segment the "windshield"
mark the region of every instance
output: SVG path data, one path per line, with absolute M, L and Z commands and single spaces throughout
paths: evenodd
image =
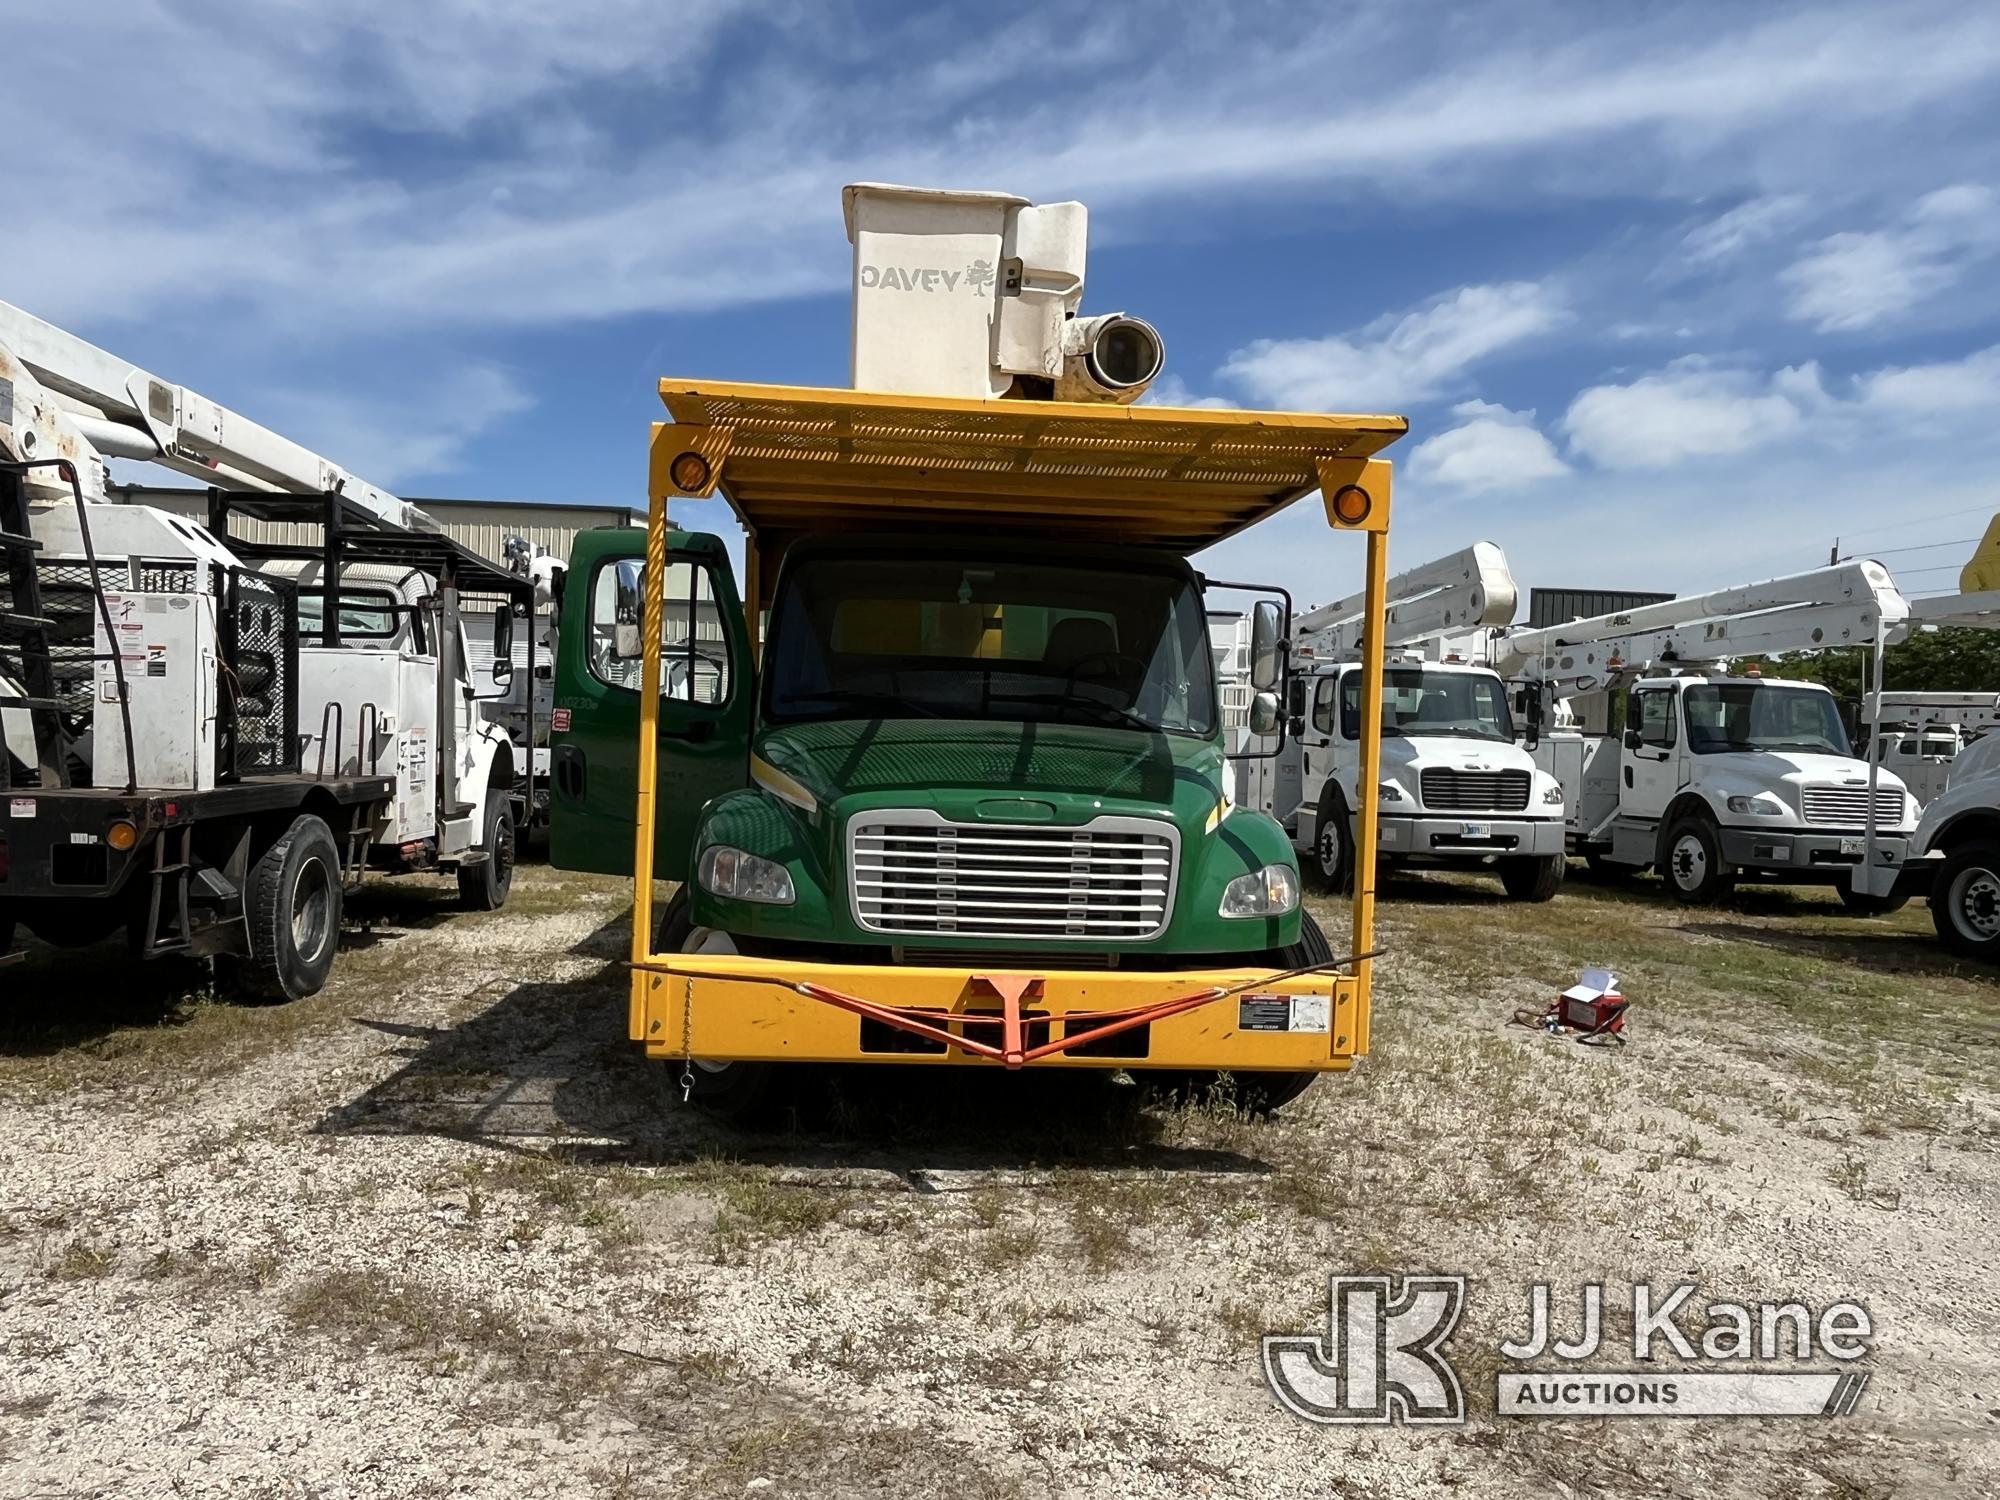
M 1683 693 L 1690 749 L 1699 754 L 1739 751 L 1792 751 L 1852 755 L 1851 747 L 1832 695 L 1822 690 L 1745 682 L 1722 685 L 1689 686 Z
M 1504 686 L 1496 677 L 1476 673 L 1435 671 L 1422 668 L 1391 668 L 1384 675 L 1382 714 L 1383 734 L 1394 736 L 1454 736 L 1511 742 L 1514 736 Z M 1350 739 L 1359 737 L 1361 673 L 1352 671 L 1343 678 L 1342 695 L 1343 734 Z
M 946 718 L 1087 724 L 1208 736 L 1215 728 L 1213 669 L 1201 598 L 1189 574 L 1161 569 L 1108 570 L 1104 568 L 931 556 L 842 556 L 812 557 L 788 567 L 774 606 L 766 655 L 764 718 L 771 723 L 851 718 Z

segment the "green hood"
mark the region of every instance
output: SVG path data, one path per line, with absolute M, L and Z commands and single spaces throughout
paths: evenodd
M 839 720 L 766 730 L 756 752 L 771 765 L 804 785 L 824 806 L 845 798 L 907 793 L 924 804 L 956 794 L 981 799 L 1042 799 L 1055 809 L 1051 822 L 1083 821 L 1115 802 L 1122 808 L 1196 819 L 1196 829 L 1221 796 L 1225 771 L 1221 749 L 1212 741 L 1186 736 L 1062 724 L 924 719 L 916 720 Z

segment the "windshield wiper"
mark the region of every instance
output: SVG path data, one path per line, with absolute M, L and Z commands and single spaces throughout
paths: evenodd
M 1122 726 L 1150 733 L 1162 732 L 1161 727 L 1146 720 L 1129 710 L 1110 703 L 1063 693 L 1038 694 L 1001 692 L 990 695 L 997 699 L 1061 708 L 1072 707 L 1094 711 L 1110 716 Z
M 845 706 L 868 706 L 891 709 L 905 709 L 926 717 L 945 718 L 951 716 L 928 705 L 887 692 L 840 689 L 823 689 L 801 692 L 792 701 L 793 705 L 802 702 L 830 703 Z

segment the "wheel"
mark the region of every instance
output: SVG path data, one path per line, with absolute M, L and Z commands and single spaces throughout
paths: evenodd
M 712 1115 L 734 1123 L 750 1123 L 760 1116 L 771 1094 L 774 1064 L 750 1062 L 721 1062 L 692 1057 L 686 1071 L 694 1078 L 690 1100 Z M 687 892 L 684 885 L 667 904 L 656 933 L 659 952 L 735 954 L 738 950 L 731 936 L 718 930 L 693 926 Z M 672 1087 L 679 1096 L 681 1069 L 674 1069 Z
M 1908 894 L 1893 894 L 1886 896 L 1877 896 L 1855 891 L 1849 885 L 1843 884 L 1836 888 L 1842 905 L 1852 915 L 1863 917 L 1873 917 L 1891 914 L 1900 910 L 1908 903 Z
M 1519 901 L 1542 903 L 1552 899 L 1560 889 L 1567 871 L 1567 857 L 1561 854 L 1550 856 L 1529 856 L 1506 858 L 1499 861 L 1500 877 L 1508 898 Z
M 1600 848 L 1585 850 L 1584 858 L 1588 869 L 1593 879 L 1602 884 L 1621 884 L 1631 879 L 1637 872 L 1637 867 L 1617 862 L 1611 859 L 1607 851 Z
M 1236 1105 L 1246 1113 L 1263 1114 L 1274 1112 L 1301 1096 L 1320 1076 L 1316 1071 L 1283 1072 L 1256 1071 L 1234 1075 Z M 1266 955 L 1264 960 L 1282 972 L 1329 961 L 1336 955 L 1311 912 L 1302 910 L 1299 942 Z M 1198 1101 L 1210 1095 L 1220 1076 L 1213 1070 L 1171 1074 L 1151 1081 L 1156 1092 Z
M 244 892 L 251 951 L 243 961 L 230 967 L 233 986 L 243 998 L 278 1001 L 303 999 L 318 992 L 325 983 L 337 953 L 342 912 L 342 862 L 329 825 L 313 814 L 299 815 L 251 867 Z
M 1712 821 L 1696 813 L 1683 817 L 1672 826 L 1668 835 L 1665 873 L 1669 888 L 1678 901 L 1688 905 L 1709 905 L 1725 896 L 1733 884 L 1732 873 L 1722 860 L 1719 833 Z
M 2000 845 L 1964 844 L 1948 852 L 1935 871 L 1928 903 L 1938 937 L 1948 947 L 1961 955 L 1992 961 L 2000 958 Z
M 499 910 L 504 904 L 510 891 L 515 864 L 516 836 L 512 812 L 505 797 L 496 791 L 489 791 L 489 802 L 483 846 L 488 857 L 476 864 L 459 866 L 457 873 L 461 902 L 467 909 L 485 911 Z
M 1322 887 L 1332 893 L 1345 895 L 1352 893 L 1354 864 L 1353 841 L 1347 808 L 1336 784 L 1329 782 L 1323 794 L 1315 829 L 1315 843 L 1312 857 L 1306 867 L 1315 872 Z

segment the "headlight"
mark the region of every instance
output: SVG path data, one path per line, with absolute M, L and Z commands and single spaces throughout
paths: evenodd
M 1771 795 L 1759 793 L 1753 796 L 1731 796 L 1726 799 L 1727 810 L 1734 814 L 1764 817 L 1785 817 L 1789 810 L 1782 801 Z
M 1297 907 L 1299 899 L 1298 877 L 1289 865 L 1271 864 L 1232 880 L 1225 889 L 1218 912 L 1224 918 L 1277 917 Z
M 1542 796 L 1542 801 L 1545 806 L 1554 806 L 1561 805 L 1564 800 L 1564 791 L 1559 783 L 1546 788 Z
M 1406 800 L 1403 790 L 1399 784 L 1392 780 L 1383 780 L 1379 786 L 1379 796 L 1381 801 L 1387 803 L 1400 803 Z
M 703 850 L 698 867 L 698 880 L 703 889 L 719 897 L 769 904 L 791 904 L 795 899 L 794 886 L 788 871 L 780 864 L 730 846 L 716 845 Z

